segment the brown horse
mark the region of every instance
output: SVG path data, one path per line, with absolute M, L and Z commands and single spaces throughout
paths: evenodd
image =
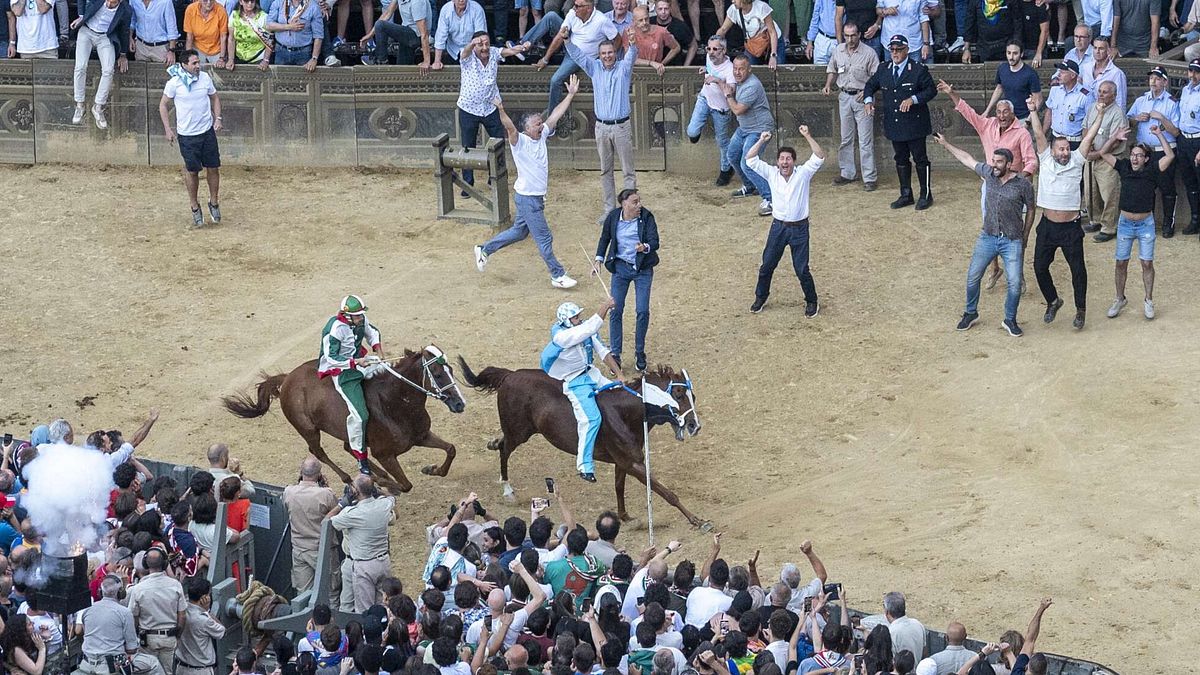
M 455 446 L 432 433 L 430 417 L 424 406 L 428 397 L 443 401 L 451 413 L 462 413 L 466 404 L 443 353 L 432 345 L 418 353 L 407 350 L 399 361 L 363 383 L 363 391 L 369 413 L 366 435 L 371 454 L 378 462 L 370 464 L 382 486 L 405 492 L 413 488 L 397 458 L 415 446 L 443 449 L 446 454 L 443 464 L 421 469 L 427 475 L 446 476 L 456 453 Z M 222 399 L 224 406 L 233 414 L 243 418 L 261 417 L 269 411 L 272 398 L 279 397 L 284 415 L 307 443 L 309 452 L 335 471 L 344 482 L 349 483 L 352 477 L 335 464 L 321 447 L 321 431 L 341 441 L 349 453 L 346 425 L 347 406 L 335 389 L 331 378 L 318 378 L 316 359 L 300 365 L 288 374 L 270 376 L 256 385 L 256 397 L 241 393 Z
M 574 456 L 577 450 L 578 431 L 570 403 L 564 394 L 561 382 L 548 376 L 540 369 L 511 370 L 488 366 L 475 375 L 463 358 L 459 357 L 464 383 L 480 391 L 497 393 L 497 403 L 503 437 L 493 440 L 488 447 L 500 451 L 501 476 L 507 494 L 512 491 L 508 483 L 508 461 L 515 449 L 535 434 L 540 434 L 555 447 Z M 643 423 L 646 408 L 638 397 L 620 387 L 597 393 L 597 404 L 601 411 L 603 422 L 595 444 L 594 460 L 614 464 L 618 515 L 628 521 L 624 494 L 626 474 L 631 475 L 645 484 L 646 472 L 643 462 Z M 666 391 L 678 404 L 678 413 L 673 416 L 653 416 L 646 419 L 650 427 L 663 423 L 672 424 L 678 440 L 683 441 L 685 432 L 694 436 L 701 428 L 696 409 L 692 384 L 685 371 L 677 373 L 665 365 L 644 376 L 648 382 Z M 694 527 L 705 523 L 682 505 L 674 493 L 652 477 L 651 488 L 683 514 Z M 640 380 L 629 385 L 635 392 L 640 386 Z

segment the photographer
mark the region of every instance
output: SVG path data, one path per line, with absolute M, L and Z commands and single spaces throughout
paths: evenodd
M 302 460 L 298 484 L 284 488 L 283 498 L 288 510 L 293 553 L 292 564 L 292 584 L 298 594 L 312 587 L 316 568 L 322 523 L 337 504 L 337 498 L 324 479 L 319 461 L 311 455 Z
M 343 548 L 348 555 L 341 568 L 343 581 L 341 600 L 341 609 L 346 612 L 362 613 L 372 605 L 378 604 L 378 583 L 391 573 L 388 530 L 394 517 L 395 499 L 391 496 L 380 496 L 370 475 L 358 475 L 347 489 L 345 494 L 328 516 L 334 528 L 343 533 Z

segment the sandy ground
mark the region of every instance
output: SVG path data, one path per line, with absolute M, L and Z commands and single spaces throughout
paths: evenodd
M 813 269 L 824 306 L 817 320 L 805 320 L 799 289 L 785 260 L 766 313 L 748 314 L 767 219 L 750 216 L 752 206 L 694 179 L 642 174 L 645 204 L 657 214 L 663 243 L 652 305 L 651 360 L 687 367 L 697 382 L 703 432 L 681 444 L 662 430 L 655 435 L 655 470 L 690 508 L 725 532 L 725 556 L 742 562 L 761 546 L 764 574 L 801 557 L 797 543 L 809 537 L 855 606 L 872 609 L 889 589 L 908 592 L 910 614 L 937 628 L 957 618 L 979 639 L 995 639 L 1004 628 L 1024 628 L 1039 596 L 1055 597 L 1040 644 L 1047 650 L 1092 658 L 1131 673 L 1149 657 L 1165 672 L 1185 672 L 1179 646 L 1200 639 L 1193 615 L 1198 557 L 1190 535 L 1200 528 L 1200 504 L 1195 496 L 1198 370 L 1191 341 L 1200 323 L 1200 307 L 1188 299 L 1200 270 L 1196 238 L 1159 241 L 1158 319 L 1149 323 L 1140 316 L 1140 277 L 1131 274 L 1130 309 L 1115 321 L 1103 317 L 1112 296 L 1111 245 L 1087 244 L 1092 298 L 1087 329 L 1073 332 L 1065 265 L 1054 265 L 1069 305 L 1055 325 L 1042 324 L 1043 304 L 1032 279 L 1020 313 L 1028 334 L 1018 341 L 1001 331 L 1002 291 L 984 292 L 981 325 L 964 335 L 952 329 L 962 310 L 963 276 L 978 223 L 978 183 L 964 171 L 940 173 L 936 207 L 924 214 L 888 212 L 892 185 L 870 196 L 853 187 L 831 188 L 829 171 L 819 175 L 813 198 Z M 478 365 L 533 366 L 558 302 L 568 297 L 587 305 L 600 299 L 579 246 L 594 247 L 597 174 L 558 172 L 548 209 L 559 257 L 583 282 L 571 293 L 552 289 L 531 242 L 498 253 L 482 276 L 472 266 L 470 246 L 487 238 L 487 229 L 433 219 L 433 182 L 426 172 L 397 173 L 227 170 L 223 226 L 189 233 L 182 184 L 174 171 L 1 167 L 0 244 L 11 261 L 0 284 L 7 306 L 0 341 L 7 346 L 0 407 L 5 429 L 24 434 L 36 423 L 66 415 L 80 428 L 135 428 L 148 407 L 161 406 L 163 418 L 143 450 L 156 458 L 199 464 L 209 443 L 228 441 L 252 478 L 283 484 L 293 480 L 304 446 L 277 410 L 260 420 L 239 421 L 220 409 L 217 398 L 316 355 L 319 328 L 345 292 L 363 293 L 389 345 L 415 347 L 431 342 Z M 393 557 L 405 582 L 416 581 L 424 553 L 421 529 L 471 488 L 500 519 L 525 509 L 499 500 L 497 456 L 483 447 L 498 431 L 494 398 L 468 391 L 468 410 L 458 417 L 431 403 L 436 431 L 459 447 L 449 478 L 421 477 L 418 468 L 441 458 L 439 451 L 419 449 L 401 459 L 416 487 L 403 498 Z M 608 466 L 595 487 L 576 480 L 569 457 L 536 438 L 514 454 L 513 481 L 523 500 L 538 493 L 547 472 L 569 485 L 581 521 L 615 505 Z M 707 556 L 709 540 L 660 499 L 655 508 L 657 538 L 681 538 L 694 561 Z M 639 483 L 630 485 L 630 510 L 644 522 Z M 631 549 L 645 541 L 644 523 L 621 535 Z

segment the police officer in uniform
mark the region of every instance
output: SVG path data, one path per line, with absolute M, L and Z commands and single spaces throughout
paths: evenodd
M 1056 63 L 1057 73 L 1060 84 L 1052 87 L 1045 105 L 1046 112 L 1043 121 L 1043 127 L 1051 130 L 1052 136 L 1066 138 L 1072 151 L 1078 149 L 1083 135 L 1083 125 L 1088 110 L 1094 102 L 1094 95 L 1079 82 L 1080 65 L 1071 59 Z
M 164 675 L 163 667 L 157 658 L 138 650 L 139 644 L 132 612 L 118 601 L 123 589 L 123 582 L 116 575 L 107 575 L 100 582 L 101 599 L 83 611 L 81 616 L 84 629 L 82 648 L 83 657 L 79 665 L 79 672 L 88 675 Z
M 897 209 L 914 204 L 912 188 L 913 162 L 916 166 L 921 193 L 916 203 L 916 210 L 924 210 L 932 205 L 930 162 L 926 151 L 926 137 L 932 133 L 928 104 L 937 94 L 936 86 L 926 67 L 918 61 L 909 59 L 909 41 L 903 34 L 892 35 L 888 45 L 891 59 L 880 64 L 862 91 L 868 117 L 874 115 L 874 96 L 877 91 L 883 90 L 882 101 L 885 136 L 892 142 L 900 187 L 900 197 L 891 204 L 891 208 Z
M 1177 153 L 1180 160 L 1172 164 L 1181 172 L 1191 213 L 1189 225 L 1181 232 L 1185 235 L 1200 234 L 1200 168 L 1196 161 L 1200 154 L 1200 59 L 1193 59 L 1188 66 L 1189 83 L 1181 89 L 1179 104 L 1179 131 Z
M 1133 104 L 1127 114 L 1130 121 L 1138 123 L 1137 128 L 1136 142 L 1145 145 L 1152 150 L 1149 161 L 1157 164 L 1165 155 L 1160 138 L 1165 139 L 1172 149 L 1176 147 L 1176 138 L 1179 134 L 1180 112 L 1179 104 L 1170 94 L 1167 87 L 1168 83 L 1167 74 L 1163 68 L 1156 66 L 1148 72 L 1150 90 L 1138 98 Z M 1162 230 L 1164 239 L 1174 237 L 1174 215 L 1177 197 L 1175 182 L 1176 167 L 1180 162 L 1172 162 L 1168 168 L 1160 172 L 1157 189 L 1161 196 L 1163 213 Z M 1161 137 L 1151 131 L 1152 126 L 1161 127 L 1163 132 Z

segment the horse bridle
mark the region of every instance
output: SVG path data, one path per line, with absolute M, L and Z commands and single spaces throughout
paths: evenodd
M 699 427 L 700 425 L 693 392 L 693 384 L 686 370 L 682 369 L 680 374 L 682 377 L 682 381 L 677 381 L 672 379 L 666 384 L 667 392 L 676 387 L 681 387 L 685 390 L 689 403 L 689 409 L 679 414 L 678 418 L 681 425 L 686 425 L 688 415 L 693 416 L 696 426 Z
M 400 380 L 427 396 L 442 401 L 448 400 L 449 396 L 446 391 L 452 389 L 462 399 L 462 394 L 454 378 L 444 354 L 439 351 L 435 355 L 427 349 L 422 351 L 421 367 L 422 371 L 422 382 L 418 384 L 393 369 L 390 365 L 384 364 L 385 369 Z M 449 380 L 446 385 L 438 386 L 430 368 L 434 365 L 442 365 Z M 430 358 L 424 358 L 427 353 Z

